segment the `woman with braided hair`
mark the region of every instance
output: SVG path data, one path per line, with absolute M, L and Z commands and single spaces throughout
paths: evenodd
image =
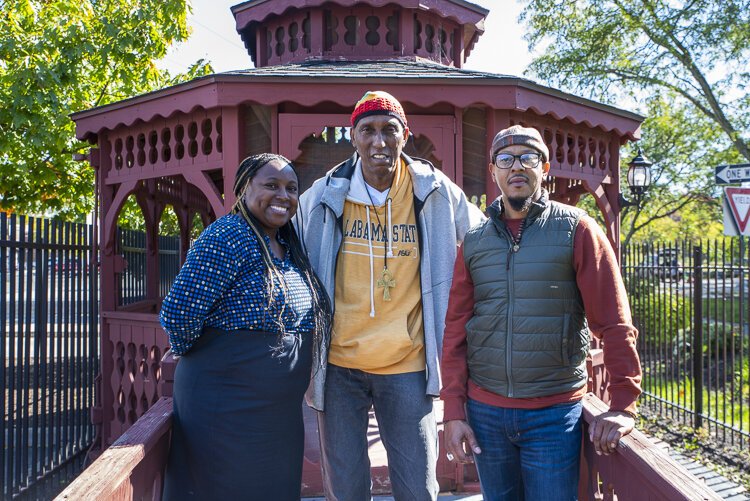
M 169 337 L 172 352 L 180 358 L 175 374 L 173 431 L 163 499 L 299 500 L 304 436 L 301 403 L 311 375 L 320 365 L 319 349 L 327 343 L 331 309 L 328 296 L 310 266 L 291 223 L 298 206 L 298 177 L 290 161 L 280 155 L 262 154 L 246 158 L 238 168 L 234 189 L 237 201 L 230 213 L 211 224 L 197 239 L 162 306 L 160 320 Z

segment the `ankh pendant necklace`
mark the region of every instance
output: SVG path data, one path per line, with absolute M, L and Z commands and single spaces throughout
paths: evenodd
M 388 268 L 387 258 L 388 259 L 387 245 L 390 237 L 388 233 L 388 228 L 382 225 L 375 205 L 367 183 L 365 181 L 365 187 L 371 202 L 373 210 L 375 213 L 379 226 L 384 228 L 384 232 L 385 238 L 383 242 L 384 252 L 384 266 L 381 273 L 381 277 L 377 282 L 378 288 L 383 288 L 383 301 L 392 301 L 390 289 L 396 287 L 396 281 L 392 273 Z M 386 204 L 388 203 L 390 192 L 392 185 L 390 186 L 386 198 Z M 370 233 L 370 237 L 372 240 L 372 230 Z
M 391 301 L 390 288 L 396 287 L 396 282 L 387 266 L 385 266 L 381 274 L 382 278 L 377 281 L 378 288 L 384 288 L 383 297 L 383 301 Z

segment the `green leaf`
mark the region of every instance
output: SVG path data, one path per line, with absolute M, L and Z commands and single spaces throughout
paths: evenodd
M 94 171 L 86 162 L 73 162 L 72 153 L 85 153 L 88 145 L 76 140 L 74 124 L 68 119 L 71 113 L 158 89 L 211 71 L 210 65 L 200 60 L 184 75 L 172 75 L 157 68 L 153 63 L 165 55 L 170 46 L 186 40 L 189 32 L 187 25 L 188 2 L 184 0 L 8 0 L 3 2 L 0 23 L 0 132 L 0 209 L 25 213 L 50 213 L 77 220 L 92 210 L 94 199 Z
M 678 226 L 684 235 L 697 238 L 721 231 L 721 211 L 716 199 L 718 191 L 713 178 L 714 167 L 722 163 L 750 162 L 750 91 L 747 83 L 750 70 L 750 0 L 525 0 L 521 17 L 526 29 L 525 37 L 531 48 L 545 48 L 530 66 L 529 74 L 547 84 L 609 104 L 630 103 L 634 110 L 648 117 L 643 125 L 641 147 L 653 162 L 654 181 L 640 210 L 626 209 L 621 216 L 625 244 L 637 234 L 646 239 L 657 229 L 665 236 L 675 234 Z M 625 161 L 620 167 L 623 175 L 628 171 L 625 162 L 634 156 L 634 147 L 621 152 Z M 627 185 L 623 177 L 621 184 L 627 193 Z M 694 222 L 696 213 L 704 219 Z

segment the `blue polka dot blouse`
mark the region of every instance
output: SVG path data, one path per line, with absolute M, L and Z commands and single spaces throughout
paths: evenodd
M 257 238 L 241 215 L 231 214 L 222 217 L 206 228 L 189 251 L 186 260 L 162 304 L 159 321 L 167 333 L 173 353 L 180 356 L 188 351 L 206 326 L 226 330 L 253 330 L 279 333 L 282 324 L 286 334 L 294 334 L 312 331 L 314 327 L 311 294 L 302 274 L 291 259 L 288 248 L 284 259 L 273 258 L 279 273 L 283 276 L 287 286 L 286 301 L 280 284 L 275 277 L 275 299 L 269 308 L 267 273 Z M 264 235 L 268 246 L 271 241 Z

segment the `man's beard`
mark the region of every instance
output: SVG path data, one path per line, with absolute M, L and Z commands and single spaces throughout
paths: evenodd
M 514 211 L 521 212 L 526 212 L 530 207 L 533 201 L 533 195 L 525 198 L 512 198 L 508 197 L 507 200 L 509 204 Z

